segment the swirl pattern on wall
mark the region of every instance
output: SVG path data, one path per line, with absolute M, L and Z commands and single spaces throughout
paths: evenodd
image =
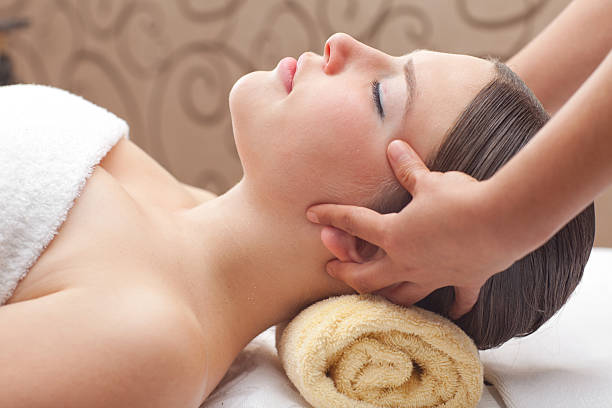
M 116 21 L 114 35 L 116 39 L 114 43 L 118 54 L 125 67 L 135 77 L 149 76 L 154 74 L 164 57 L 171 53 L 170 42 L 170 30 L 166 24 L 166 16 L 160 6 L 155 3 L 131 3 L 126 6 Z
M 0 15 L 8 15 L 23 14 L 23 11 L 29 6 L 30 0 L 0 0 Z
M 512 55 L 556 15 L 570 1 L 532 0 L 509 2 L 501 0 L 432 0 L 427 2 L 414 0 L 178 0 L 50 0 L 45 2 L 26 0 L 0 0 L 0 18 L 16 16 L 28 17 L 32 24 L 28 29 L 12 33 L 8 43 L 18 79 L 24 82 L 47 83 L 76 92 L 125 118 L 130 123 L 132 139 L 180 180 L 221 193 L 240 179 L 242 170 L 234 145 L 227 98 L 233 83 L 244 74 L 254 70 L 271 70 L 284 55 L 297 56 L 307 49 L 321 54 L 325 40 L 334 32 L 347 32 L 359 40 L 394 55 L 401 55 L 415 48 L 425 48 L 483 56 L 489 54 L 504 58 Z
M 237 12 L 244 2 L 246 0 L 216 0 L 204 2 L 200 1 L 200 6 L 195 6 L 193 0 L 177 0 L 176 2 L 183 15 L 188 19 L 201 22 L 223 19 Z M 205 6 L 201 7 L 203 3 Z
M 522 23 L 529 20 L 544 7 L 549 0 L 538 0 L 530 4 L 527 2 L 513 2 L 513 8 L 518 8 L 517 10 L 513 10 L 506 15 L 497 16 L 497 8 L 492 8 L 485 13 L 477 12 L 477 8 L 468 0 L 457 0 L 457 6 L 460 16 L 468 23 L 472 26 L 492 29 L 496 29 Z

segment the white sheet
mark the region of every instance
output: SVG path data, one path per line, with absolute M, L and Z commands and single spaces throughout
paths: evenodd
M 561 310 L 535 333 L 525 338 L 513 339 L 497 349 L 481 352 L 481 356 L 485 369 L 485 378 L 496 386 L 508 408 L 549 407 L 595 408 L 612 407 L 612 321 L 610 314 L 612 308 L 612 249 L 594 247 L 581 283 Z

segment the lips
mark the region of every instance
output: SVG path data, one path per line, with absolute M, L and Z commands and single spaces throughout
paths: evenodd
M 289 57 L 285 57 L 279 62 L 277 71 L 279 76 L 285 87 L 288 93 L 290 93 L 293 87 L 293 80 L 295 73 L 297 69 L 297 62 L 295 58 Z

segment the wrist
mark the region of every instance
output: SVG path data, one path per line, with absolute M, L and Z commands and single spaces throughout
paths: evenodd
M 523 190 L 519 188 L 512 188 L 504 184 L 502 179 L 496 175 L 482 182 L 482 199 L 483 205 L 481 209 L 484 219 L 488 222 L 490 234 L 489 238 L 496 249 L 507 254 L 510 264 L 535 250 L 547 241 L 551 236 L 551 231 L 547 221 L 537 210 L 538 199 L 532 195 L 525 195 Z
M 533 241 L 534 236 L 530 237 L 528 228 L 524 228 L 525 222 L 523 217 L 526 213 L 517 204 L 516 197 L 509 194 L 507 189 L 494 177 L 479 182 L 479 201 L 480 205 L 477 211 L 479 212 L 483 231 L 482 238 L 486 248 L 494 254 L 500 269 L 491 273 L 500 272 L 525 255 L 540 246 Z

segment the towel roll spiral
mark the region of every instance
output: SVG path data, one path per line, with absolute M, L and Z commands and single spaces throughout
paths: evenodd
M 320 301 L 303 310 L 285 326 L 277 326 L 276 344 L 282 365 L 289 378 L 306 400 L 316 408 L 443 407 L 476 407 L 482 393 L 483 371 L 477 349 L 471 339 L 458 327 L 448 320 L 434 313 L 415 307 L 404 307 L 393 304 L 381 296 L 365 294 L 337 296 Z

